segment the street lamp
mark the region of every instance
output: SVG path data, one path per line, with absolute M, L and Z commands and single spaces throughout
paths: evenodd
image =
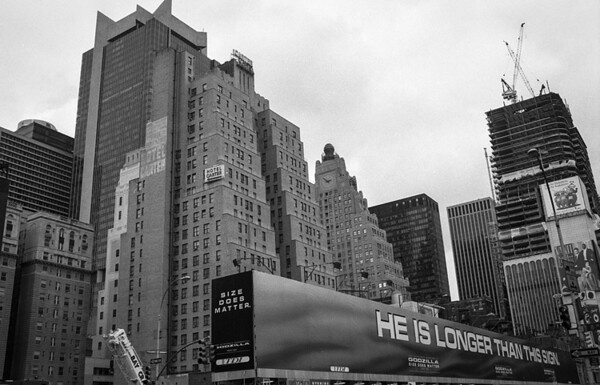
M 318 265 L 313 263 L 312 265 L 307 267 L 312 267 L 312 269 L 308 275 L 306 274 L 306 270 L 307 266 L 303 266 L 304 270 L 304 282 L 306 283 L 311 277 L 315 270 Z M 341 270 L 341 263 L 337 261 L 332 261 L 334 262 L 324 262 L 324 264 L 332 264 L 334 269 Z
M 170 282 L 163 294 L 158 312 L 157 320 L 156 343 L 156 353 L 157 363 L 159 358 L 160 350 L 160 339 L 161 321 L 162 307 L 165 299 L 171 287 L 179 281 L 183 281 L 184 282 L 192 278 L 190 276 L 186 275 L 181 277 L 176 278 Z M 157 379 L 159 372 L 157 364 L 156 369 L 156 373 Z
M 273 259 L 269 258 L 267 258 L 271 263 L 268 265 L 264 263 L 260 264 L 260 259 L 257 261 L 259 261 L 258 266 L 263 266 L 273 275 L 275 275 L 275 269 L 271 267 L 271 265 L 273 261 Z M 233 265 L 238 268 L 238 273 L 242 272 L 241 271 L 241 260 L 245 260 L 249 259 L 246 257 L 242 257 L 244 258 L 234 258 L 232 261 Z
M 359 294 L 367 292 L 366 296 L 368 299 L 368 290 L 361 290 L 359 285 L 359 290 L 353 289 L 354 288 L 354 284 L 351 285 L 352 289 L 347 290 L 349 289 L 340 290 L 339 287 L 341 287 L 345 280 L 347 276 L 351 274 L 352 273 L 348 273 L 344 274 L 338 275 L 335 278 L 336 287 L 336 291 L 344 293 L 359 293 Z M 360 271 L 358 272 L 360 276 L 360 277 L 364 279 L 368 279 L 369 275 L 369 273 L 365 271 Z M 336 279 L 340 277 L 342 277 L 342 281 L 338 284 Z
M 559 286 L 559 290 L 562 292 L 560 268 L 559 265 L 559 261 L 563 253 L 565 253 L 565 249 L 561 230 L 560 228 L 559 219 L 557 215 L 554 202 L 545 171 L 544 169 L 541 152 L 537 148 L 533 148 L 527 151 L 528 155 L 537 159 L 539 164 L 546 187 L 553 212 L 554 217 L 554 221 L 556 228 L 559 240 L 560 248 L 560 255 L 556 252 L 556 267 L 558 276 Z

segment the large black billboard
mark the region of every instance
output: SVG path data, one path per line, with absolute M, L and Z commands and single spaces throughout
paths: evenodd
M 252 271 L 231 276 L 222 279 L 212 280 L 212 314 L 211 341 L 215 348 L 215 359 L 212 365 L 212 372 L 221 372 L 237 370 L 251 369 L 255 368 L 254 355 L 253 293 Z
M 453 381 L 460 379 L 481 380 L 497 383 L 531 382 L 566 383 L 578 383 L 577 369 L 568 352 L 537 347 L 526 341 L 409 311 L 290 280 L 252 271 L 254 300 L 250 301 L 254 316 L 254 356 L 258 373 L 309 373 L 313 378 L 317 372 L 324 378 L 341 378 L 345 375 L 372 380 L 414 377 Z M 223 283 L 234 282 L 235 278 L 227 277 L 217 282 L 221 293 L 224 289 Z M 247 330 L 247 316 L 232 327 Z M 224 326 L 213 319 L 213 332 Z M 214 343 L 229 343 L 219 339 L 215 333 Z

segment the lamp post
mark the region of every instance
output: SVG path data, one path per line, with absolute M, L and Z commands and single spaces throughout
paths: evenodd
M 157 362 L 159 357 L 160 351 L 160 339 L 161 321 L 162 307 L 165 299 L 171 287 L 179 281 L 186 281 L 192 278 L 187 275 L 185 276 L 179 277 L 171 281 L 164 292 L 161 300 L 157 318 L 156 344 L 156 354 Z M 156 375 L 158 380 L 159 371 L 158 364 L 156 367 Z
M 269 261 L 269 265 L 268 265 L 264 263 L 261 264 L 259 259 L 259 263 L 258 266 L 262 266 L 273 275 L 275 275 L 275 269 L 271 267 L 273 264 L 273 260 L 270 258 L 268 258 Z M 244 258 L 235 258 L 232 260 L 233 266 L 238 268 L 238 273 L 241 273 L 241 260 L 245 260 L 249 259 L 246 257 L 242 257 Z
M 546 187 L 548 192 L 548 196 L 550 201 L 553 212 L 555 224 L 559 240 L 560 248 L 560 255 L 556 252 L 556 267 L 558 276 L 559 284 L 559 288 L 560 292 L 562 292 L 560 268 L 559 265 L 559 261 L 561 257 L 565 252 L 565 249 L 561 230 L 555 207 L 554 200 L 552 196 L 546 174 L 544 169 L 541 152 L 537 148 L 533 148 L 527 151 L 528 155 L 537 159 L 539 164 Z
M 542 156 L 541 152 L 537 148 L 533 148 L 527 151 L 529 156 L 537 158 L 548 192 L 554 216 L 555 224 L 558 234 L 561 256 L 565 251 L 564 244 L 558 218 L 556 212 L 554 201 L 551 193 L 547 179 L 543 165 Z M 576 334 L 579 340 L 581 339 L 580 330 L 580 320 L 577 312 L 574 308 L 574 312 L 576 327 Z M 557 254 L 557 272 L 559 276 L 559 287 L 561 292 L 562 304 L 566 304 L 562 295 L 561 279 L 560 276 L 560 269 L 558 265 L 558 260 L 559 256 Z M 588 377 L 593 378 L 589 368 L 589 361 L 586 357 L 584 364 Z M 574 303 L 572 293 L 569 293 L 570 303 Z
M 345 274 L 337 275 L 335 278 L 335 282 L 336 286 L 335 290 L 339 292 L 352 294 L 353 293 L 359 293 L 359 297 L 361 293 L 366 293 L 365 295 L 368 299 L 368 290 L 361 290 L 359 284 L 359 288 L 358 290 L 354 289 L 354 282 L 352 282 L 352 286 L 349 287 L 353 288 L 348 290 L 344 289 L 339 289 L 339 287 L 341 287 L 344 282 L 346 278 L 351 273 L 347 273 Z M 365 271 L 360 271 L 358 272 L 360 276 L 360 277 L 364 279 L 368 279 L 369 275 L 369 273 Z M 340 283 L 338 285 L 337 280 L 338 277 L 342 277 L 342 279 Z
M 312 265 L 307 267 L 312 267 L 311 271 L 307 276 L 306 271 L 307 266 L 303 266 L 304 270 L 304 282 L 306 283 L 312 276 L 317 266 L 321 266 L 313 263 Z M 334 269 L 341 270 L 341 263 L 336 261 L 331 261 L 333 262 L 325 262 L 320 265 L 326 264 L 324 265 L 331 264 L 332 264 Z

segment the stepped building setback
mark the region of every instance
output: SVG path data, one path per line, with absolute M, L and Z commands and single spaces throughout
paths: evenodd
M 321 161 L 317 161 L 315 175 L 322 222 L 325 226 L 327 233 L 327 246 L 334 255 L 333 260 L 341 269 L 336 281 L 336 290 L 363 297 L 383 301 L 402 301 L 410 299 L 408 293 L 409 282 L 404 276 L 402 264 L 394 259 L 392 246 L 386 239 L 386 233 L 378 226 L 377 217 L 369 212 L 367 201 L 362 192 L 358 191 L 356 177 L 351 177 L 346 168 L 344 159 L 337 155 L 332 144 L 326 144 Z
M 316 197 L 318 193 L 315 185 L 309 181 L 307 164 L 303 157 L 304 148 L 300 136 L 300 129 L 296 126 L 271 110 L 264 110 L 257 115 L 257 126 L 261 156 L 261 166 L 266 186 L 266 193 L 271 209 L 271 224 L 276 233 L 276 253 L 280 256 L 282 276 L 324 287 L 335 288 L 336 278 L 333 272 L 332 257 L 327 245 L 327 232 L 320 218 L 320 210 Z

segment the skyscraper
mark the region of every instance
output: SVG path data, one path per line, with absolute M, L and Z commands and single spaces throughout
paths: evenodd
M 335 286 L 338 291 L 373 299 L 386 300 L 396 293 L 404 300 L 408 299 L 408 282 L 404 275 L 402 264 L 394 259 L 392 246 L 386 239 L 386 233 L 378 226 L 377 217 L 369 212 L 367 201 L 362 192 L 358 191 L 356 177 L 351 177 L 346 168 L 344 159 L 337 155 L 332 144 L 326 144 L 322 160 L 316 163 L 315 177 L 322 222 L 325 226 L 327 233 L 327 246 L 334 255 L 332 259 L 342 267 Z
M 438 203 L 425 194 L 414 196 L 370 207 L 369 210 L 377 216 L 380 226 L 387 234 L 387 239 L 393 246 L 395 260 L 401 262 L 406 275 L 410 282 L 410 292 L 413 300 L 423 302 L 439 300 L 444 296 L 449 294 L 449 287 Z
M 594 212 L 598 212 L 600 205 L 586 146 L 577 128 L 574 126 L 570 112 L 558 94 L 549 93 L 486 112 L 492 148 L 491 164 L 497 196 L 496 210 L 499 229 L 499 243 L 503 254 L 506 259 L 548 252 L 550 248 L 549 238 L 544 219 L 540 195 L 537 187 L 545 182 L 537 160 L 528 154 L 528 149 L 537 148 L 542 154 L 546 177 L 550 182 L 577 175 L 581 178 L 584 184 Z
M 503 318 L 506 314 L 505 287 L 501 254 L 497 245 L 497 227 L 494 202 L 490 197 L 469 202 L 458 204 L 447 208 L 452 248 L 454 258 L 459 297 L 463 300 L 479 297 L 487 297 L 491 299 L 494 313 Z
M 580 291 L 572 275 L 576 267 L 575 247 L 585 244 L 598 253 L 592 222 L 600 207 L 598 195 L 585 143 L 574 124 L 569 110 L 558 94 L 548 93 L 486 112 L 492 147 L 491 163 L 497 196 L 496 210 L 498 225 L 498 240 L 504 259 L 504 266 L 508 295 L 515 331 L 521 333 L 532 331 L 543 332 L 558 318 L 557 304 L 552 297 L 565 292 Z M 576 210 L 564 210 L 571 205 L 555 198 L 570 196 L 573 189 L 579 193 Z M 549 192 L 545 188 L 546 182 L 550 187 L 553 204 L 548 197 Z
M 254 269 L 332 288 L 336 287 L 330 255 L 326 249 L 324 228 L 319 222 L 314 186 L 309 182 L 298 128 L 269 109 L 269 101 L 255 92 L 253 62 L 235 49 L 230 60 L 220 63 L 205 56 L 206 34 L 192 30 L 170 14 L 171 3 L 167 0 L 152 14 L 142 9 L 114 23 L 99 14 L 95 49 L 84 54 L 76 147 L 75 192 L 82 183 L 81 218 L 88 216 L 98 229 L 95 266 L 97 275 L 90 332 L 93 350 L 86 360 L 85 381 L 110 381 L 110 358 L 103 336 L 109 329 L 124 328 L 144 363 L 156 358 L 169 365 L 164 373 L 184 373 L 208 369 L 198 363 L 199 347 L 194 342 L 209 335 L 211 324 L 211 279 Z
M 7 166 L 6 174 L 10 183 L 8 199 L 22 205 L 23 209 L 30 212 L 45 211 L 65 216 L 69 214 L 70 195 L 73 155 L 73 138 L 61 133 L 51 124 L 40 120 L 32 119 L 19 122 L 17 131 L 13 132 L 0 127 L 0 164 L 4 162 Z
M 206 45 L 206 33 L 195 31 L 171 15 L 171 0 L 166 0 L 153 14 L 138 6 L 136 12 L 116 22 L 101 13 L 97 15 L 96 33 L 94 47 L 83 54 L 82 60 L 75 137 L 71 216 L 96 226 L 95 267 L 102 270 L 105 264 L 107 231 L 113 224 L 114 193 L 118 182 L 119 173 L 128 152 L 145 146 L 146 124 L 152 120 L 152 110 L 156 97 L 155 93 L 156 58 L 163 51 L 205 53 Z

